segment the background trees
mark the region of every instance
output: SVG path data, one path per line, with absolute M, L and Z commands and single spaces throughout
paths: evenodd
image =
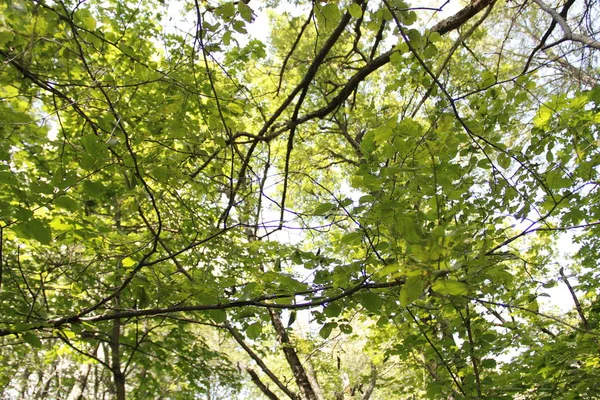
M 586 2 L 547 3 L 479 0 L 466 4 L 411 5 L 402 1 L 294 2 L 293 14 L 281 11 L 287 2 L 188 2 L 175 14 L 172 5 L 160 3 L 10 1 L 3 4 L 0 29 L 1 93 L 0 189 L 2 388 L 5 398 L 303 398 L 593 398 L 598 390 L 598 167 L 597 5 Z M 279 5 L 270 16 L 272 29 L 268 41 L 251 36 L 254 18 Z M 543 301 L 553 288 L 563 288 L 562 300 Z M 551 308 L 557 301 L 575 304 L 562 314 Z

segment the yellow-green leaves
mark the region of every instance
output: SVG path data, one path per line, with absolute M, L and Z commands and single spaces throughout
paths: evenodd
M 15 36 L 13 32 L 4 27 L 0 27 L 0 46 L 4 46 L 8 44 L 14 37 Z
M 85 8 L 81 8 L 74 14 L 75 22 L 79 24 L 82 28 L 86 30 L 91 31 L 95 30 L 97 24 L 95 18 L 91 14 L 90 10 Z
M 61 196 L 55 199 L 54 201 L 54 205 L 68 211 L 75 212 L 80 209 L 81 209 L 81 204 L 79 203 L 69 196 L 65 195 L 66 196 Z
M 122 259 L 121 263 L 124 267 L 128 268 L 133 266 L 137 264 L 137 262 L 133 259 L 129 257 L 125 257 L 127 258 Z
M 52 241 L 52 232 L 50 226 L 44 221 L 40 219 L 36 218 L 32 218 L 27 221 L 18 224 L 12 229 L 18 236 L 29 239 L 34 239 L 42 244 L 49 245 Z
M 408 306 L 420 297 L 423 292 L 426 282 L 424 278 L 421 274 L 416 275 L 412 275 L 407 277 L 405 282 L 402 286 L 400 290 L 400 304 L 404 307 Z
M 353 3 L 349 6 L 348 11 L 354 18 L 360 18 L 362 15 L 362 9 L 358 4 L 354 3 Z
M 329 3 L 324 5 L 318 5 L 315 14 L 318 24 L 323 27 L 330 29 L 337 25 L 340 20 L 342 15 L 339 8 L 337 4 L 333 3 Z
M 467 294 L 469 290 L 469 286 L 465 283 L 460 281 L 439 279 L 435 281 L 432 285 L 432 289 L 436 292 L 443 295 L 451 295 L 455 296 Z

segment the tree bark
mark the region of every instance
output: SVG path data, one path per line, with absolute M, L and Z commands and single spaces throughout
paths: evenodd
M 120 360 L 120 336 L 121 320 L 117 318 L 114 320 L 112 329 L 110 346 L 111 350 L 111 368 L 113 376 L 116 400 L 126 400 L 125 377 L 121 369 Z
M 377 370 L 374 364 L 372 362 L 371 365 L 371 375 L 368 388 L 366 390 L 362 398 L 362 400 L 369 400 L 374 390 L 376 385 L 377 375 Z
M 71 389 L 67 400 L 81 400 L 83 397 L 83 393 L 87 385 L 87 381 L 92 367 L 92 363 L 86 363 L 81 366 L 75 383 Z
M 256 373 L 256 372 L 249 368 L 246 369 L 251 378 L 251 379 L 260 390 L 271 400 L 279 400 L 279 398 L 262 382 Z
M 295 380 L 300 390 L 301 397 L 306 400 L 320 400 L 317 396 L 311 384 L 304 368 L 291 342 L 284 326 L 277 311 L 270 309 L 269 310 L 273 327 L 275 328 L 278 340 L 282 346 L 283 351 L 287 361 L 291 368 Z
M 271 371 L 257 354 L 245 343 L 243 338 L 237 330 L 228 323 L 226 323 L 225 326 L 226 328 L 238 343 L 257 364 L 266 375 L 292 400 L 297 400 L 298 396 L 287 388 L 275 374 Z
M 48 398 L 49 394 L 50 387 L 55 374 L 56 374 L 57 362 L 55 361 L 51 364 L 49 372 L 46 377 L 40 376 L 40 383 L 44 383 L 43 384 L 39 391 L 37 391 L 33 397 L 37 399 L 44 399 Z M 0 394 L 1 397 L 1 391 Z
M 323 400 L 326 398 L 323 394 L 322 389 L 319 383 L 318 382 L 317 376 L 311 363 L 308 359 L 305 362 L 305 368 L 308 379 L 315 393 L 315 394 L 319 400 Z

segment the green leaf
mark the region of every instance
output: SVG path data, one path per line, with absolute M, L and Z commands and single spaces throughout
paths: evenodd
M 357 246 L 361 244 L 363 236 L 361 232 L 350 232 L 342 237 L 341 242 L 342 243 L 352 246 Z
M 254 340 L 258 338 L 262 332 L 262 324 L 259 322 L 255 322 L 247 327 L 245 332 L 246 332 L 247 337 L 252 340 Z
M 321 204 L 320 204 L 314 209 L 313 214 L 317 216 L 321 216 L 329 214 L 329 213 L 337 207 L 334 204 L 330 203 L 323 203 Z
M 336 323 L 327 323 L 320 329 L 319 334 L 323 339 L 327 339 L 331 334 L 333 330 L 337 325 Z
M 104 196 L 106 189 L 104 185 L 102 183 L 94 181 L 87 180 L 83 182 L 82 188 L 84 192 L 85 193 L 89 196 L 93 198 L 100 198 Z
M 296 311 L 294 310 L 293 309 L 290 313 L 289 318 L 287 324 L 287 326 L 288 328 L 292 326 L 296 319 Z
M 491 332 L 487 332 L 481 336 L 481 339 L 487 342 L 488 343 L 492 343 L 498 339 L 497 335 L 495 333 Z
M 58 207 L 74 212 L 78 211 L 81 207 L 80 204 L 68 196 L 62 196 L 55 199 L 54 204 Z
M 253 20 L 252 9 L 243 1 L 239 1 L 238 4 L 238 10 L 243 19 L 247 22 L 252 22 Z
M 150 295 L 149 297 L 148 292 L 144 286 L 137 286 L 135 289 L 134 293 L 135 297 L 137 300 L 137 306 L 140 308 L 147 308 L 151 301 Z
M 404 25 L 409 26 L 413 24 L 417 21 L 418 17 L 416 12 L 412 11 L 407 11 L 403 19 Z
M 13 185 L 18 185 L 18 181 L 15 176 L 12 172 L 4 171 L 0 171 L 0 184 Z
M 394 17 L 393 15 L 388 8 L 384 8 L 382 11 L 383 15 L 383 19 L 386 21 L 392 21 Z
M 440 41 L 442 37 L 439 32 L 431 32 L 428 36 L 428 40 L 433 43 L 439 42 Z
M 76 20 L 79 24 L 80 24 L 82 28 L 92 31 L 95 30 L 96 26 L 96 21 L 93 17 L 88 9 L 81 9 L 75 14 Z
M 216 10 L 218 15 L 219 15 L 225 20 L 231 19 L 235 14 L 236 11 L 234 2 L 225 2 L 220 5 Z
M 303 264 L 303 260 L 301 255 L 299 251 L 296 250 L 292 253 L 291 260 L 294 264 L 299 265 Z
M 433 283 L 432 288 L 437 293 L 445 295 L 463 295 L 467 294 L 469 289 L 468 285 L 462 282 L 451 280 L 438 280 Z
M 348 10 L 352 17 L 359 19 L 362 15 L 362 9 L 358 4 L 354 3 L 352 3 L 349 8 Z
M 492 369 L 490 368 L 495 368 L 497 364 L 496 360 L 492 359 L 484 359 L 481 361 L 481 365 L 485 368 Z
M 137 261 L 129 257 L 125 257 L 121 262 L 124 267 L 131 267 L 137 264 Z
M 548 125 L 549 122 L 553 114 L 553 110 L 545 106 L 542 106 L 539 110 L 537 115 L 534 119 L 533 122 L 535 126 L 541 128 L 547 125 Z
M 508 169 L 510 166 L 511 162 L 511 158 L 505 153 L 499 153 L 497 157 L 497 159 L 498 165 L 504 169 Z
M 359 200 L 359 204 L 369 203 L 374 201 L 376 199 L 374 196 L 370 195 L 363 195 L 365 196 L 361 196 Z
M 330 3 L 321 8 L 322 15 L 327 19 L 327 23 L 333 25 L 338 24 L 341 18 L 341 14 L 339 9 L 337 5 L 333 3 Z
M 415 29 L 410 29 L 408 32 L 408 36 L 410 40 L 410 44 L 416 49 L 420 49 L 424 47 L 425 41 L 423 37 L 419 31 Z
M 323 312 L 327 317 L 332 318 L 339 316 L 342 310 L 341 306 L 335 302 L 331 302 L 333 303 L 329 303 L 324 309 Z
M 256 282 L 248 282 L 244 287 L 240 295 L 239 300 L 243 301 L 244 300 L 248 300 L 253 298 L 256 297 L 257 293 L 260 289 L 260 285 Z
M 420 297 L 423 292 L 426 283 L 421 274 L 418 275 L 408 276 L 405 283 L 400 290 L 400 304 L 405 307 L 411 304 Z
M 247 30 L 245 28 L 245 22 L 241 21 L 234 21 L 232 25 L 232 26 L 236 32 L 243 34 L 247 34 Z
M 12 217 L 14 210 L 10 203 L 4 201 L 0 201 L 0 218 L 5 220 L 9 220 Z
M 402 267 L 397 263 L 391 263 L 393 264 L 386 265 L 376 272 L 374 276 L 378 278 L 379 279 L 397 273 Z
M 33 218 L 25 222 L 19 224 L 14 227 L 14 231 L 20 236 L 25 238 L 32 239 L 36 240 L 42 244 L 49 245 L 52 241 L 52 232 L 50 226 L 44 221 L 37 219 Z
M 22 334 L 24 341 L 30 345 L 35 348 L 40 348 L 42 347 L 42 343 L 40 339 L 33 333 L 29 331 Z
M 384 301 L 378 295 L 372 292 L 365 292 L 360 295 L 359 300 L 362 305 L 369 311 L 376 313 L 381 312 L 381 307 Z
M 207 313 L 213 322 L 219 324 L 224 323 L 227 319 L 227 315 L 225 311 L 225 310 L 218 309 L 216 310 L 211 310 Z
M 484 87 L 490 86 L 496 83 L 496 78 L 494 74 L 492 72 L 488 71 L 484 71 L 481 78 L 481 86 Z
M 19 206 L 17 206 L 15 210 L 15 217 L 20 221 L 26 221 L 33 217 L 34 213 L 30 210 Z
M 571 180 L 564 176 L 561 170 L 555 169 L 548 173 L 546 179 L 548 186 L 552 189 L 560 189 L 570 187 L 572 183 Z
M 80 165 L 84 170 L 92 170 L 96 169 L 96 159 L 90 155 L 86 153 L 86 154 L 81 154 Z
M 0 46 L 4 47 L 5 46 L 14 39 L 15 36 L 13 32 L 6 30 L 6 28 L 2 27 L 0 27 Z
M 410 118 L 404 118 L 398 125 L 397 130 L 402 134 L 412 137 L 417 137 L 422 135 L 422 128 L 420 124 L 414 120 Z

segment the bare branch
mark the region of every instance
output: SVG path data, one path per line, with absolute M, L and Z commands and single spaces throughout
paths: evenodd
M 563 16 L 562 16 L 555 10 L 549 6 L 541 0 L 533 0 L 542 10 L 551 16 L 553 20 L 560 26 L 563 31 L 565 39 L 581 43 L 596 49 L 600 49 L 600 42 L 597 41 L 585 35 L 574 33 Z

